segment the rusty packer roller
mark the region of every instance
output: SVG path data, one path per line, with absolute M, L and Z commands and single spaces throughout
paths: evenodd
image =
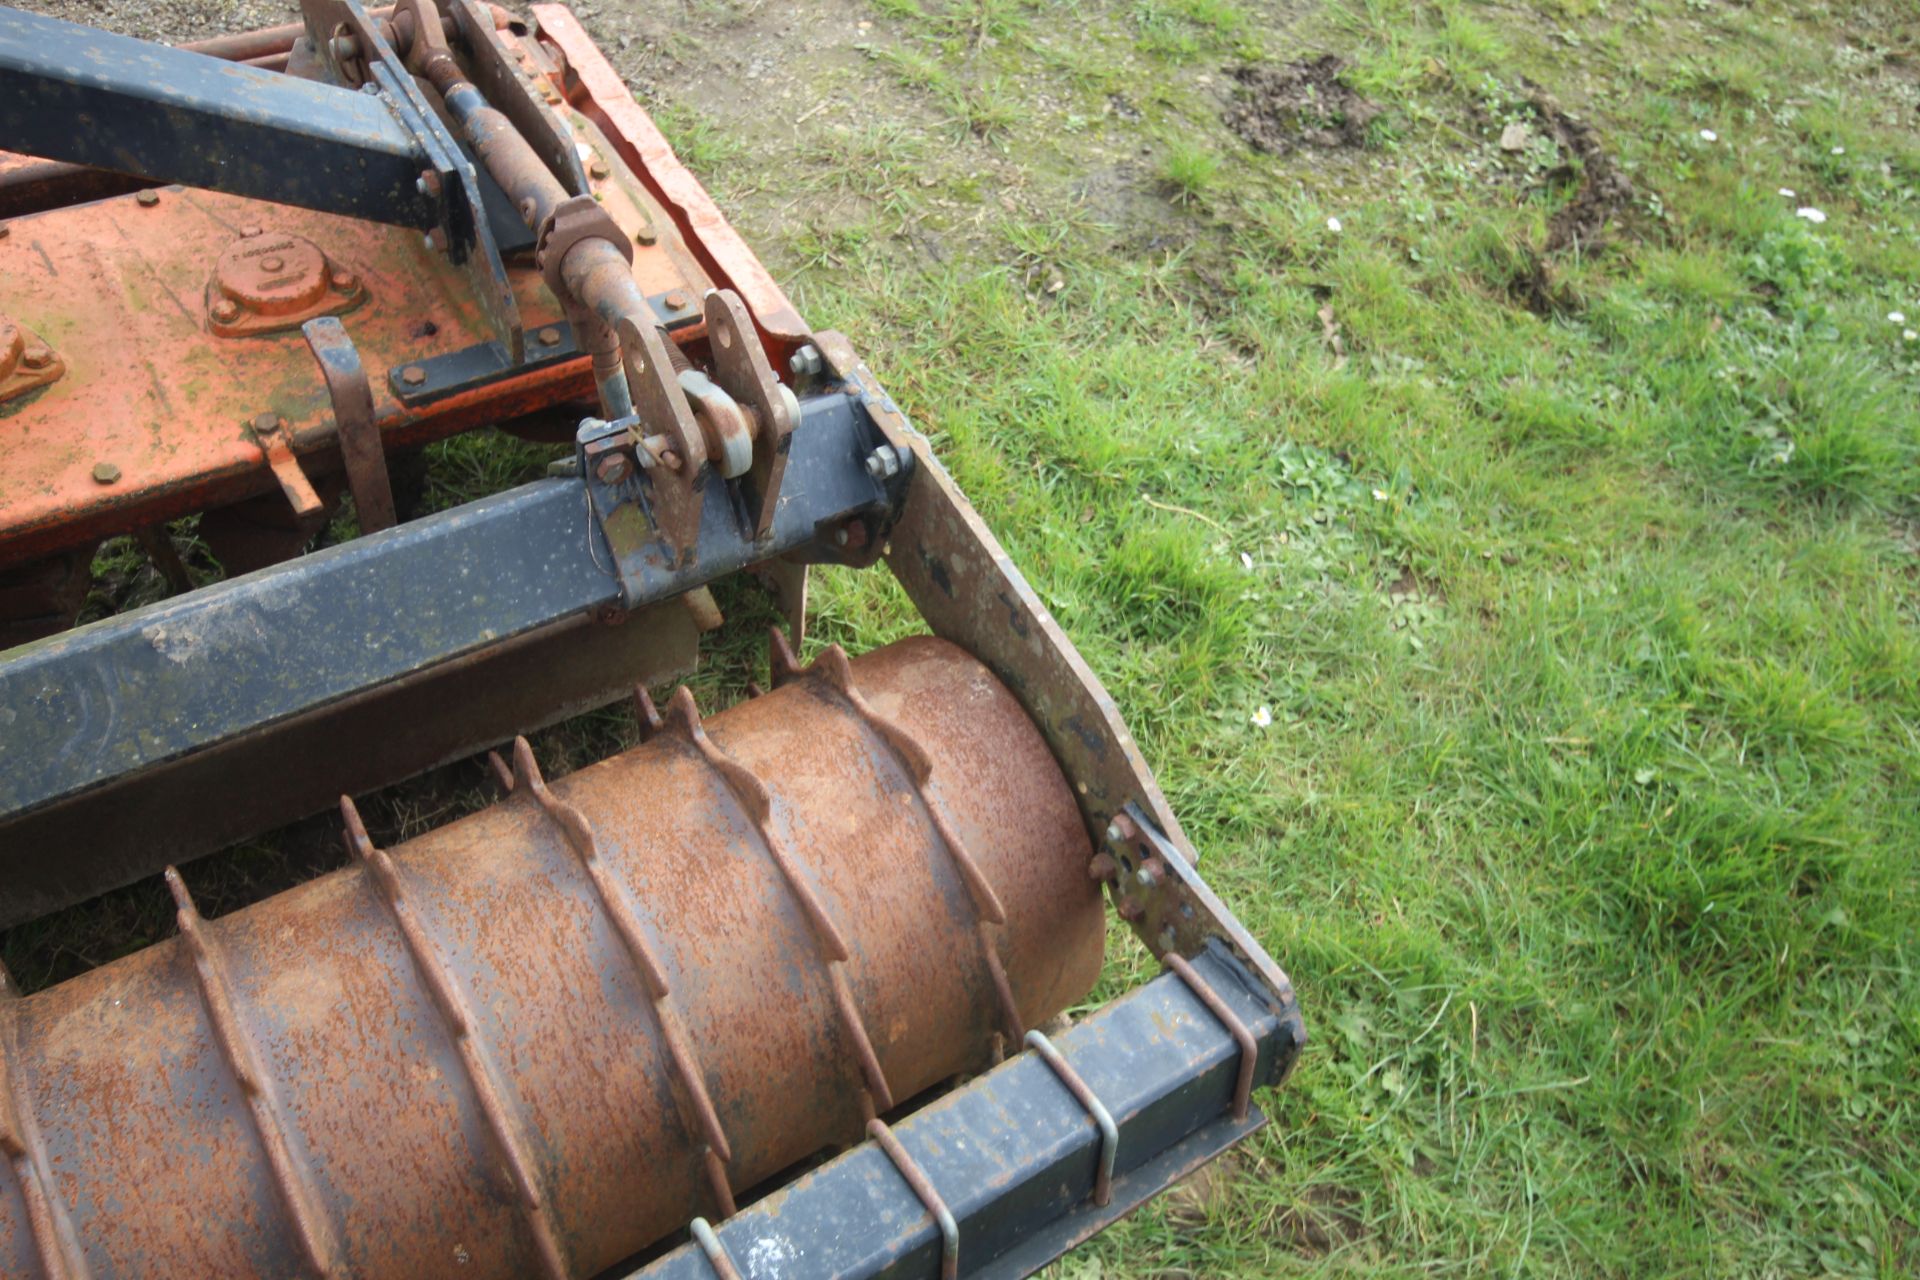
M 369 847 L 346 806 L 360 863 L 219 919 L 200 919 L 178 881 L 180 936 L 14 1003 L 5 1013 L 4 1141 L 17 1173 L 0 1197 L 0 1273 L 10 1277 L 205 1276 L 560 1277 L 596 1274 L 696 1216 L 731 1213 L 733 1195 L 831 1144 L 859 1142 L 865 1120 L 960 1072 L 989 1067 L 996 1036 L 1006 1043 L 1086 994 L 1101 965 L 1102 915 L 1085 834 L 1060 771 L 1020 707 L 984 668 L 950 644 L 920 637 L 848 661 L 835 650 L 778 689 L 702 721 L 683 690 L 646 744 L 548 784 L 520 745 L 507 800 L 387 851 Z

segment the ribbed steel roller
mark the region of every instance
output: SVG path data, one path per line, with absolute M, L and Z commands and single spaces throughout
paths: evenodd
M 1041 1022 L 1088 992 L 1101 964 L 1102 916 L 1082 821 L 1056 763 L 1012 696 L 978 663 L 951 644 L 921 637 L 851 660 L 835 655 L 703 724 L 690 698 L 676 698 L 647 744 L 562 779 L 542 780 L 529 752 L 516 752 L 513 792 L 493 807 L 386 851 L 350 831 L 359 863 L 221 919 L 203 920 L 177 882 L 182 936 L 0 1008 L 0 1273 L 11 1276 L 587 1277 L 696 1217 L 724 1217 L 735 1196 L 830 1144 L 859 1142 L 872 1112 L 988 1062 L 1012 1031 Z

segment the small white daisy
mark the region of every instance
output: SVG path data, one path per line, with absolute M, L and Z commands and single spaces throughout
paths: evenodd
M 1251 571 L 1254 567 L 1254 563 L 1253 558 L 1250 553 L 1242 552 L 1239 558 L 1244 570 Z
M 1326 223 L 1327 229 L 1332 232 L 1338 233 L 1343 229 L 1341 220 L 1337 217 L 1329 217 Z
M 1812 207 L 1802 207 L 1796 210 L 1796 216 L 1815 224 L 1825 223 L 1827 216 L 1822 210 Z
M 1831 154 L 1835 156 L 1841 156 L 1847 153 L 1844 146 L 1835 145 L 1831 150 Z
M 1702 140 L 1711 143 L 1718 141 L 1718 136 L 1716 132 L 1710 129 L 1701 129 L 1698 134 Z
M 1911 328 L 1903 329 L 1902 335 L 1903 341 L 1910 343 L 1920 340 L 1920 331 Z
M 1906 321 L 1906 317 L 1904 313 L 1896 310 L 1888 313 L 1886 318 L 1891 323 L 1897 325 L 1904 325 Z
M 1271 726 L 1273 717 L 1269 705 L 1260 705 L 1251 717 L 1252 724 L 1263 729 Z
M 1778 189 L 1778 194 L 1782 197 L 1790 199 L 1795 198 L 1797 193 L 1792 188 L 1782 187 Z
M 1377 501 L 1384 502 L 1389 500 L 1389 494 L 1383 490 L 1375 487 L 1372 491 L 1372 497 Z

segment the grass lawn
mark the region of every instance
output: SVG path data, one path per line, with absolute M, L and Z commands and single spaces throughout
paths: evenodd
M 1264 1100 L 1275 1123 L 1232 1159 L 1062 1262 L 1060 1276 L 1477 1275 L 1920 1275 L 1920 282 L 1920 24 L 1909 0 L 1813 5 L 1770 0 L 1369 0 L 1262 7 L 1225 0 L 892 0 L 639 7 L 585 4 L 589 25 L 814 324 L 844 329 L 922 428 L 1118 700 L 1223 895 L 1294 977 L 1315 1040 L 1290 1085 Z M 916 629 L 915 615 L 884 574 L 817 576 L 813 638 L 861 649 Z M 472 437 L 436 449 L 433 480 L 449 502 L 538 469 L 538 452 Z M 700 677 L 711 705 L 745 682 L 753 627 Z M 547 756 L 628 732 L 619 710 L 545 740 Z M 1100 998 L 1140 980 L 1151 961 L 1116 936 Z
M 924 429 L 1119 700 L 1226 897 L 1295 977 L 1316 1041 L 1261 1136 L 1219 1176 L 1173 1196 L 1060 1265 L 1061 1275 L 1916 1275 L 1920 1258 L 1920 340 L 1920 22 L 1900 3 L 1821 7 L 1698 0 L 1304 4 L 1276 14 L 1222 0 L 1050 5 L 886 1 L 845 17 L 860 58 L 801 87 L 793 111 L 820 110 L 793 141 L 676 102 L 671 64 L 656 74 L 666 122 L 815 323 L 846 329 Z M 861 648 L 913 628 L 912 613 L 883 577 L 822 575 L 815 634 Z M 1138 979 L 1145 957 L 1116 939 L 1105 991 Z M 1278 70 L 1332 53 L 1346 63 L 1332 84 Z M 1271 68 L 1264 106 L 1230 74 L 1245 63 Z M 726 48 L 728 8 L 688 57 Z

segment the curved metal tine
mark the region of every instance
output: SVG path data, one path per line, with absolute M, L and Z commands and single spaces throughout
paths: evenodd
M 1163 960 L 1178 975 L 1215 1017 L 1232 1035 L 1241 1050 L 1241 1058 L 1231 1114 L 1235 1121 L 1245 1120 L 1248 1110 L 1258 1051 L 1257 1044 L 1250 1030 L 1214 989 L 1185 958 L 1170 951 Z
M 1096 1206 L 1105 1207 L 1111 1202 L 1111 1182 L 1116 1160 L 1119 1137 L 1117 1125 L 1110 1112 L 1094 1093 L 1077 1071 L 1043 1033 L 1036 1029 L 1027 1032 L 1024 1043 L 1032 1049 L 1051 1067 L 1062 1082 L 1093 1118 L 1101 1135 L 1102 1144 L 1093 1191 L 1093 1201 Z
M 868 1121 L 868 1133 L 888 1157 L 933 1218 L 942 1238 L 942 1280 L 958 1280 L 959 1241 L 957 1222 L 924 1172 L 906 1151 L 884 1121 L 876 1117 Z
M 742 1280 L 739 1273 L 707 1219 L 695 1216 L 688 1225 L 692 1236 L 708 1259 L 719 1280 Z

